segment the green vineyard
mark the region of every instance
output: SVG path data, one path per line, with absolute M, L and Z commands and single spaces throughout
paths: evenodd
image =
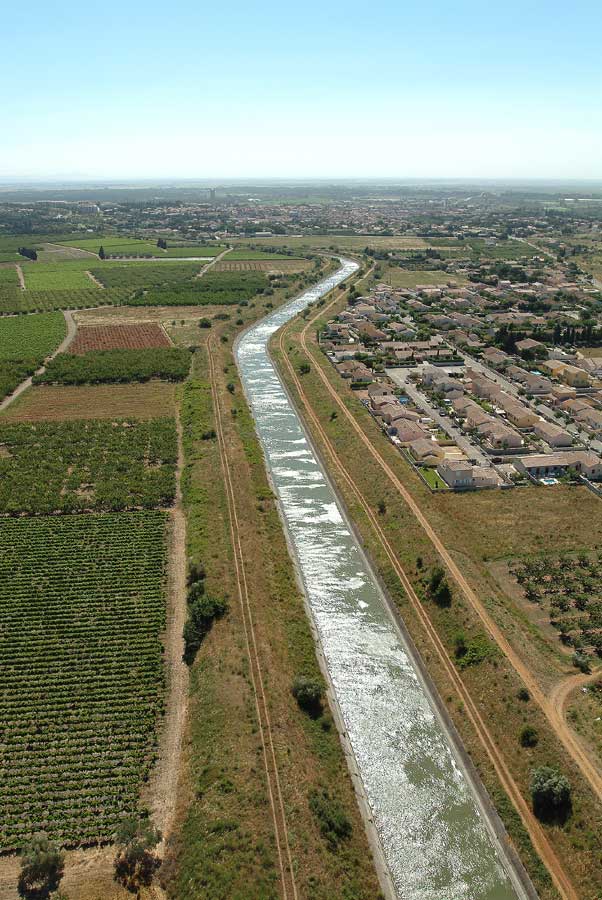
M 166 514 L 161 512 L 131 513 L 2 520 L 0 529 L 0 852 L 20 847 L 34 832 L 43 831 L 66 846 L 110 840 L 123 814 L 137 809 L 140 788 L 155 758 L 157 721 L 163 709 L 164 681 L 161 636 L 165 620 Z
M 92 510 L 110 512 L 126 509 L 150 509 L 171 504 L 175 490 L 175 468 L 177 457 L 176 429 L 174 419 L 165 418 L 138 422 L 89 420 L 58 423 L 0 424 L 0 513 L 7 514 L 47 515 L 53 513 L 67 514 Z

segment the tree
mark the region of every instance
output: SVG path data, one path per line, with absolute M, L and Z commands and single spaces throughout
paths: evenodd
M 116 842 L 118 850 L 114 865 L 114 878 L 127 890 L 139 896 L 142 887 L 150 885 L 155 872 L 161 866 L 161 861 L 152 851 L 161 838 L 161 834 L 152 824 L 149 819 L 138 819 L 131 817 L 123 821 L 116 835 Z
M 191 597 L 192 587 L 189 592 L 188 617 L 184 627 L 183 633 L 185 645 L 184 658 L 185 662 L 191 664 L 204 638 L 210 630 L 215 620 L 223 617 L 227 611 L 228 607 L 226 602 L 220 598 L 213 598 L 207 595 L 195 596 Z
M 104 260 L 106 257 L 105 251 L 103 246 L 101 245 L 99 249 L 98 255 L 101 260 Z
M 301 375 L 305 375 L 310 373 L 308 372 L 312 371 L 310 366 L 307 362 L 303 362 L 299 367 L 299 371 Z
M 297 676 L 294 681 L 292 687 L 292 693 L 301 709 L 313 716 L 319 716 L 322 712 L 323 686 L 320 681 L 303 676 Z
M 521 730 L 519 737 L 521 746 L 528 748 L 536 746 L 538 742 L 538 732 L 533 726 L 525 725 Z
M 444 570 L 440 567 L 435 567 L 432 571 L 428 585 L 428 592 L 430 597 L 438 606 L 447 607 L 451 606 L 452 594 Z
M 63 874 L 64 856 L 49 840 L 46 834 L 38 832 L 24 849 L 21 861 L 21 871 L 18 883 L 18 892 L 21 897 L 39 900 L 46 897 L 57 888 Z
M 564 821 L 570 812 L 571 804 L 571 789 L 568 780 L 557 770 L 549 766 L 544 765 L 533 770 L 531 774 L 530 787 L 534 813 L 541 819 L 545 821 Z

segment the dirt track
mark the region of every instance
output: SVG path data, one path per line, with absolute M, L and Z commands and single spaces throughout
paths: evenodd
M 226 491 L 232 547 L 235 564 L 235 570 L 245 642 L 249 663 L 249 671 L 254 696 L 271 812 L 281 879 L 282 895 L 285 900 L 298 900 L 288 833 L 288 829 L 272 734 L 272 729 L 264 687 L 264 680 L 258 651 L 248 590 L 234 487 L 228 459 L 222 423 L 222 416 L 216 380 L 210 339 L 207 343 L 207 354 L 221 464 Z
M 463 701 L 467 712 L 502 785 L 512 800 L 535 847 L 548 868 L 561 897 L 577 900 L 578 896 L 541 827 L 524 799 L 469 693 L 460 678 L 455 666 L 424 609 L 373 511 L 347 472 L 305 395 L 300 381 L 285 352 L 283 342 L 285 329 L 279 334 L 279 345 L 283 360 L 296 386 L 312 425 L 327 449 L 336 467 L 366 513 L 386 554 L 402 583 L 412 604 L 432 643 L 437 654 L 458 694 Z M 467 590 L 473 597 L 467 597 L 472 604 L 481 605 L 440 540 L 411 496 L 379 454 L 331 385 L 307 345 L 307 333 L 312 324 L 331 306 L 340 301 L 342 295 L 337 295 L 329 304 L 308 321 L 301 333 L 301 344 L 306 354 L 314 363 L 317 372 L 335 401 L 370 452 L 402 495 L 420 522 L 463 591 Z M 509 645 L 493 621 L 494 630 L 501 636 L 503 644 Z M 534 680 L 529 672 L 529 682 Z M 487 620 L 492 621 L 484 610 Z

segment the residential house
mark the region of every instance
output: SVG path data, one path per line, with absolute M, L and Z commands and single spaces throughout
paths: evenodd
M 602 459 L 589 451 L 568 451 L 560 453 L 522 457 L 516 460 L 515 466 L 518 470 L 535 478 L 552 477 L 558 477 L 564 475 L 571 469 L 582 474 L 592 480 L 602 480 Z
M 570 434 L 555 424 L 542 419 L 538 419 L 533 428 L 535 434 L 544 439 L 551 447 L 556 448 L 568 447 L 572 446 L 572 438 Z
M 427 438 L 422 438 L 409 443 L 408 448 L 409 452 L 416 462 L 426 466 L 436 466 L 441 462 L 444 456 L 444 452 L 440 446 L 434 441 Z

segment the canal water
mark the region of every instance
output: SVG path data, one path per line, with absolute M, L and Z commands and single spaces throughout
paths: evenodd
M 268 340 L 279 327 L 357 270 L 356 262 L 341 259 L 342 268 L 244 333 L 236 347 L 237 363 L 295 555 L 339 707 L 369 803 L 385 859 L 398 897 L 404 900 L 508 900 L 523 896 L 522 889 L 512 887 L 508 866 L 444 728 L 415 669 L 405 643 L 363 553 L 342 512 L 336 496 L 268 355 Z

